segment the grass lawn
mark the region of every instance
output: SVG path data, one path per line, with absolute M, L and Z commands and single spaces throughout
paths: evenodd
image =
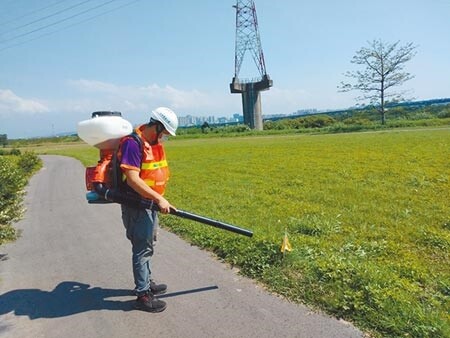
M 250 229 L 256 234 L 251 239 L 171 216 L 164 216 L 163 221 L 166 226 L 198 245 L 212 250 L 229 263 L 239 266 L 242 273 L 264 282 L 272 290 L 292 300 L 305 303 L 351 321 L 361 328 L 383 337 L 450 337 L 450 160 L 450 128 L 441 128 L 346 134 L 269 136 L 170 140 L 166 147 L 172 175 L 166 197 L 178 208 Z M 91 165 L 97 161 L 98 151 L 85 145 L 57 150 L 40 151 L 74 156 Z M 286 230 L 294 250 L 283 255 L 279 249 Z

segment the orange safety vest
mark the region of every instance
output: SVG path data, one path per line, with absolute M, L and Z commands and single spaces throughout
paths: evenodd
M 162 195 L 163 195 L 170 175 L 170 173 L 163 146 L 161 143 L 150 145 L 142 136 L 141 126 L 135 130 L 141 141 L 142 146 L 141 163 L 139 176 L 141 177 L 150 188 Z M 126 139 L 130 136 L 122 138 L 121 143 Z M 125 175 L 122 175 L 123 182 L 126 179 Z

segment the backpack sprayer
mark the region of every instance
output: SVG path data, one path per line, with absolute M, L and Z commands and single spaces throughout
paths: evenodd
M 120 175 L 120 169 L 117 161 L 116 154 L 120 141 L 121 137 L 131 134 L 133 129 L 131 123 L 121 117 L 121 112 L 116 112 L 102 111 L 100 112 L 93 112 L 91 119 L 79 122 L 78 127 L 78 135 L 84 141 L 100 150 L 100 159 L 95 167 L 87 167 L 85 178 L 87 191 L 86 197 L 89 204 L 116 203 L 128 205 L 133 207 L 149 209 L 159 211 L 159 206 L 151 200 L 142 197 L 138 195 L 122 191 L 118 187 L 118 182 Z M 253 232 L 236 226 L 181 210 L 170 209 L 170 214 L 212 226 L 246 236 L 252 237 Z

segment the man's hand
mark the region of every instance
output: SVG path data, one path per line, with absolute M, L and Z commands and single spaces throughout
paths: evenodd
M 164 214 L 170 213 L 170 209 L 172 209 L 176 210 L 176 208 L 171 205 L 165 198 L 161 196 L 161 197 L 157 202 L 157 203 L 159 207 L 161 212 Z

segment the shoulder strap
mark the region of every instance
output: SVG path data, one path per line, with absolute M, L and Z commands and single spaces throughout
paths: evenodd
M 113 167 L 112 165 L 113 171 L 113 187 L 116 188 L 120 189 L 122 186 L 122 174 L 120 168 L 120 163 L 117 154 L 120 147 L 119 145 L 119 148 L 114 152 L 113 159 Z M 138 134 L 134 131 L 132 133 L 123 137 L 130 137 L 137 142 L 138 145 L 141 153 L 141 160 L 142 162 L 143 143 L 141 139 Z
M 141 154 L 143 150 L 143 143 L 141 139 L 138 134 L 134 131 L 129 135 L 132 138 L 138 143 Z

